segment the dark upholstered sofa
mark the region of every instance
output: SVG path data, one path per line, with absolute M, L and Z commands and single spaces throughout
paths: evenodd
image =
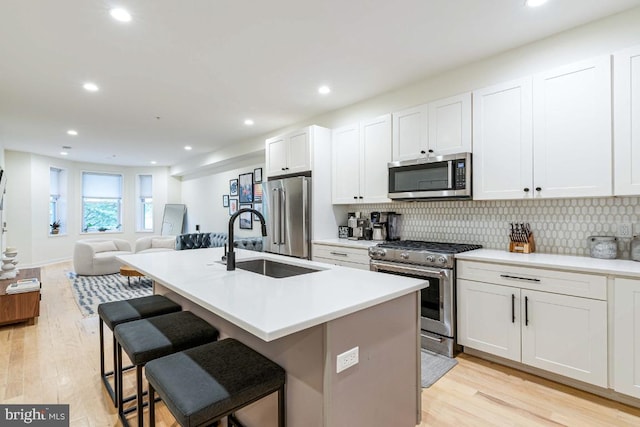
M 227 242 L 227 233 L 214 232 L 212 233 L 191 233 L 179 235 L 176 238 L 176 250 L 195 249 L 201 248 L 218 247 L 224 246 Z M 263 251 L 263 240 L 259 237 L 250 237 L 248 238 L 239 238 L 234 241 L 234 247 L 236 248 L 257 251 Z

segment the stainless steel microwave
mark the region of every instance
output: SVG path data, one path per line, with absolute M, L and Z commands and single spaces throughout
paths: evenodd
M 471 153 L 460 153 L 450 155 L 393 162 L 388 163 L 388 183 L 388 197 L 397 200 L 411 200 L 444 198 L 449 199 L 471 199 Z

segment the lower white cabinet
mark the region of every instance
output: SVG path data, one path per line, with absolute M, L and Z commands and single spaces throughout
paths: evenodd
M 640 399 L 640 280 L 615 278 L 614 285 L 614 302 L 613 307 L 614 315 L 614 390 Z
M 575 273 L 567 273 L 567 278 L 562 277 L 563 273 L 555 271 L 549 275 L 539 269 L 516 267 L 511 272 L 506 265 L 481 263 L 481 268 L 465 268 L 464 261 L 459 261 L 459 265 L 463 264 L 457 281 L 458 299 L 458 343 L 465 346 L 571 378 L 602 387 L 608 387 L 607 354 L 607 308 L 606 295 L 601 299 L 586 298 L 579 296 L 545 292 L 545 283 L 554 291 L 565 286 L 564 281 L 599 287 L 606 290 L 606 279 L 601 275 L 602 281 L 583 280 Z M 495 280 L 485 281 L 491 272 L 495 273 Z M 513 285 L 496 284 L 507 280 L 514 281 Z M 592 291 L 576 289 L 577 294 Z M 481 275 L 474 276 L 473 271 L 483 271 Z M 470 263 L 477 267 L 479 263 Z M 538 290 L 530 289 L 537 286 Z
M 368 254 L 368 247 L 349 247 L 337 245 L 333 245 L 313 243 L 312 246 L 312 260 L 315 261 L 348 267 L 356 268 L 365 270 L 369 270 L 369 262 L 370 258 Z

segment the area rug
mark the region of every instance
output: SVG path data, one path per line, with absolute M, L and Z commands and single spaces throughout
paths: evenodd
M 124 300 L 132 298 L 147 296 L 152 294 L 152 281 L 147 278 L 132 278 L 129 285 L 127 278 L 118 273 L 109 275 L 95 276 L 79 276 L 71 272 L 66 274 L 70 281 L 72 292 L 76 302 L 83 316 L 86 317 L 97 315 L 97 306 L 101 303 Z
M 423 388 L 428 388 L 436 382 L 458 363 L 455 358 L 451 358 L 425 350 L 421 350 L 421 383 Z

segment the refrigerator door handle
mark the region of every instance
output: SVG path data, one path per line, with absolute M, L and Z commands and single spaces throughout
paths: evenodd
M 273 242 L 275 245 L 279 245 L 280 231 L 280 222 L 279 220 L 280 214 L 279 210 L 280 206 L 280 189 L 274 187 L 272 197 L 273 217 L 271 222 L 272 224 L 272 230 Z
M 280 200 L 279 213 L 280 225 L 279 244 L 283 245 L 285 244 L 286 228 L 286 211 L 287 213 L 286 206 L 286 192 L 282 189 L 280 189 Z

